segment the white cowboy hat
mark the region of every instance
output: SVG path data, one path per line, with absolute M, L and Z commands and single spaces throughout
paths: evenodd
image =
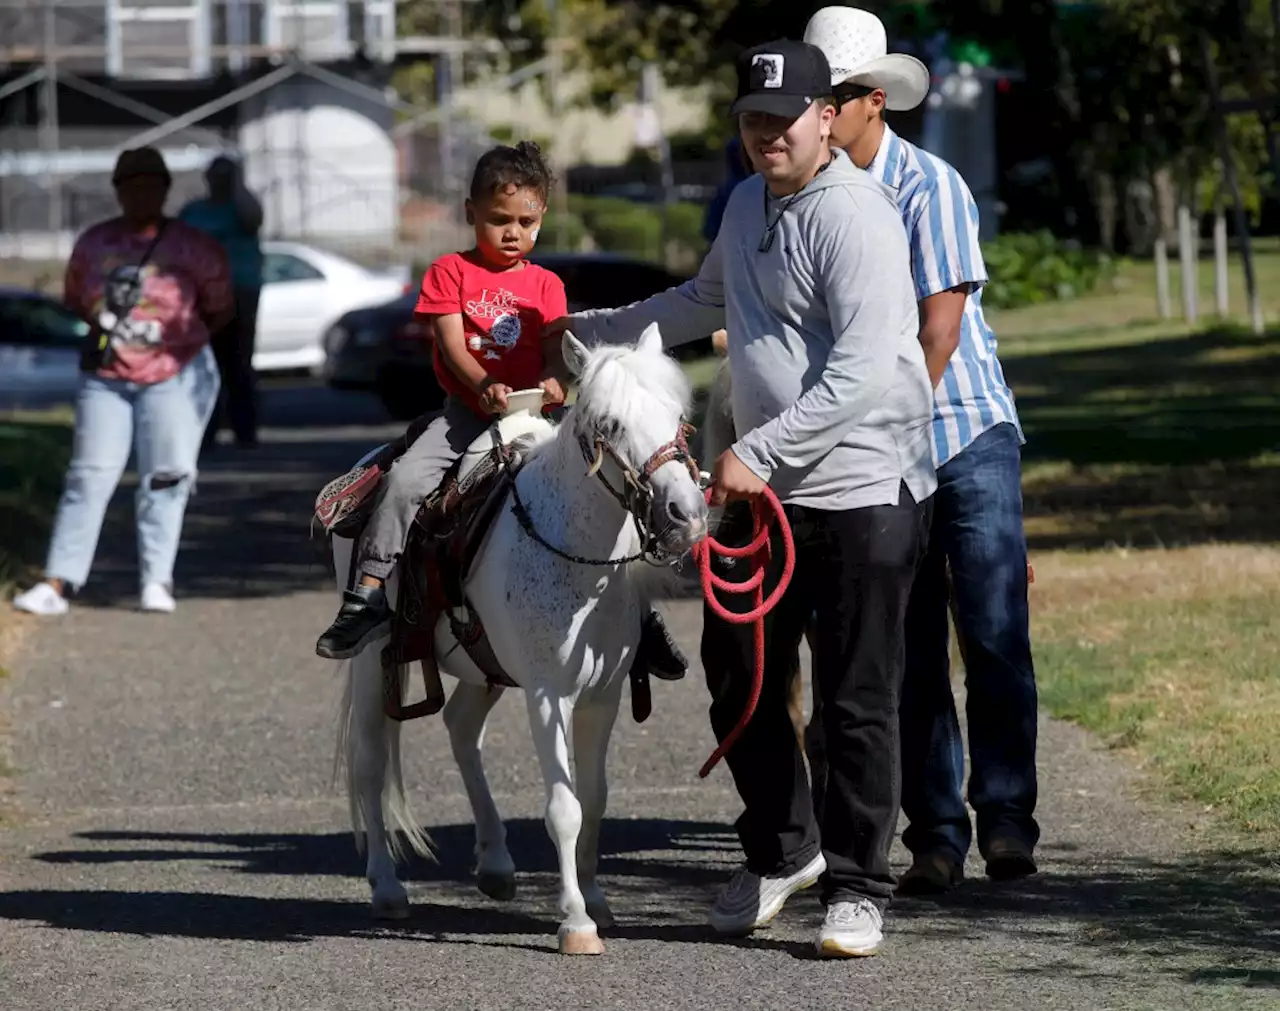
M 806 26 L 803 41 L 816 46 L 825 53 L 831 68 L 833 85 L 846 82 L 881 89 L 885 92 L 887 108 L 894 111 L 910 110 L 921 104 L 927 95 L 930 83 L 929 71 L 921 61 L 909 55 L 887 53 L 887 31 L 880 19 L 869 11 L 845 6 L 829 6 L 816 11 Z

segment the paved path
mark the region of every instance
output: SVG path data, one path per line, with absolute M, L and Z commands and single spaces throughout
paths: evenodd
M 268 397 L 269 440 L 253 455 L 225 453 L 206 463 L 180 563 L 178 615 L 144 616 L 131 611 L 134 569 L 125 492 L 87 600 L 67 620 L 30 636 L 6 691 L 20 814 L 0 836 L 0 1007 L 17 1009 L 462 1008 L 808 1008 L 947 1009 L 1273 1007 L 1280 1004 L 1280 891 L 1240 862 L 1195 851 L 1190 817 L 1137 802 L 1133 772 L 1070 726 L 1042 723 L 1042 875 L 1018 886 L 993 887 L 972 864 L 973 880 L 944 903 L 905 900 L 893 908 L 884 955 L 856 963 L 820 963 L 809 956 L 819 908 L 812 894 L 794 898 L 771 930 L 750 941 L 726 944 L 702 926 L 706 907 L 736 860 L 735 797 L 724 769 L 699 782 L 695 770 L 711 748 L 700 670 L 678 685 L 655 684 L 655 716 L 642 728 L 622 717 L 612 745 L 610 815 L 603 836 L 602 876 L 619 918 L 603 959 L 567 961 L 554 954 L 554 853 L 541 823 L 541 786 L 521 707 L 509 700 L 496 712 L 485 744 L 488 769 L 520 869 L 520 896 L 507 906 L 482 898 L 468 882 L 471 823 L 442 727 L 425 721 L 406 730 L 407 773 L 416 809 L 443 851 L 441 864 L 415 863 L 408 875 L 415 912 L 407 924 L 380 928 L 367 917 L 367 890 L 346 824 L 345 800 L 331 780 L 337 670 L 310 652 L 335 603 L 315 547 L 306 541 L 306 508 L 319 483 L 384 435 L 376 412 L 332 396 L 285 390 Z M 697 610 L 686 601 L 667 606 L 676 632 L 696 657 Z

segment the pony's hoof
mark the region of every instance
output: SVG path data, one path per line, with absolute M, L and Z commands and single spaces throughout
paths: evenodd
M 374 900 L 373 905 L 373 915 L 375 919 L 386 921 L 400 921 L 407 920 L 410 915 L 410 905 L 407 897 L 388 900 Z
M 514 875 L 510 876 L 488 872 L 482 872 L 477 875 L 476 882 L 478 889 L 489 898 L 500 901 L 510 901 L 516 896 L 516 883 Z
M 604 953 L 604 947 L 595 928 L 580 930 L 561 931 L 559 935 L 559 953 L 567 955 L 600 955 Z

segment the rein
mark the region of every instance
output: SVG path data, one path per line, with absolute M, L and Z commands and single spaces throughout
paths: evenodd
M 700 769 L 699 778 L 705 778 L 739 738 L 754 715 L 762 690 L 765 660 L 765 618 L 775 607 L 790 583 L 795 567 L 795 549 L 793 535 L 781 504 L 772 490 L 766 486 L 761 497 L 752 502 L 753 532 L 751 541 L 745 546 L 736 548 L 722 545 L 709 535 L 692 549 L 699 566 L 703 596 L 709 608 L 722 620 L 732 624 L 754 624 L 754 670 L 750 695 L 737 723 Z M 770 518 L 777 525 L 783 544 L 783 569 L 776 586 L 766 600 L 763 591 L 765 571 L 770 554 Z M 741 583 L 732 583 L 714 574 L 711 569 L 712 553 L 723 558 L 737 559 L 751 556 L 753 572 Z M 753 593 L 753 607 L 748 611 L 739 613 L 728 610 L 715 595 L 716 589 L 731 593 Z M 707 503 L 711 501 L 712 489 L 707 489 Z M 766 503 L 772 514 L 765 512 Z
M 755 713 L 762 690 L 765 661 L 765 617 L 775 608 L 791 582 L 795 566 L 795 544 L 782 504 L 767 485 L 761 496 L 752 502 L 753 532 L 750 543 L 738 548 L 723 545 L 708 535 L 691 549 L 699 568 L 702 593 L 708 607 L 722 620 L 732 624 L 754 624 L 754 669 L 750 694 L 737 723 L 699 770 L 699 778 L 705 778 L 741 736 Z M 631 517 L 641 538 L 641 551 L 623 558 L 593 559 L 571 554 L 545 540 L 537 531 L 518 490 L 518 474 L 510 480 L 514 514 L 523 531 L 539 545 L 571 563 L 594 566 L 625 564 L 642 560 L 658 564 L 653 535 L 640 515 L 648 516 L 652 503 L 651 478 L 661 466 L 676 460 L 685 464 L 697 484 L 703 477 L 688 447 L 688 439 L 696 429 L 682 422 L 675 438 L 653 453 L 638 473 L 617 451 L 610 440 L 597 430 L 593 441 L 579 432 L 577 436 L 585 458 L 591 462 L 586 475 L 595 476 Z M 783 545 L 783 570 L 773 591 L 765 599 L 763 585 L 770 552 L 770 525 L 776 525 Z M 731 583 L 711 571 L 712 555 L 730 559 L 751 558 L 752 573 L 741 583 Z M 729 593 L 752 593 L 752 607 L 744 612 L 729 611 L 716 596 L 716 589 Z M 622 473 L 624 488 L 616 489 L 601 472 L 604 455 L 609 455 Z M 714 489 L 706 488 L 706 500 L 709 506 Z

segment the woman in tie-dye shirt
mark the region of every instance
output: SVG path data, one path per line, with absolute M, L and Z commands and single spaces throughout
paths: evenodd
M 139 474 L 136 508 L 142 610 L 173 611 L 172 573 L 186 505 L 195 477 L 200 443 L 218 394 L 219 375 L 209 345 L 210 334 L 232 318 L 233 301 L 226 257 L 218 243 L 197 229 L 163 215 L 171 178 L 160 153 L 151 147 L 122 152 L 112 176 L 122 215 L 89 228 L 77 241 L 66 270 L 64 301 L 92 326 L 93 337 L 87 350 L 76 408 L 75 444 L 56 518 L 43 581 L 14 600 L 19 609 L 46 616 L 67 612 L 66 589 L 79 589 L 87 579 L 107 506 L 133 449 Z

